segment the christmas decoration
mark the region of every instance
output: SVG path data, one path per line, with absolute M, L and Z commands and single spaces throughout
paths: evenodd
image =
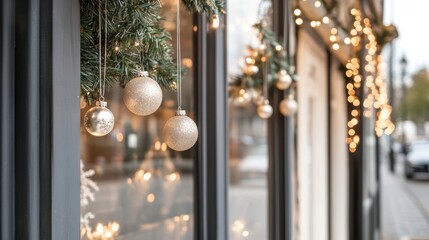
M 239 88 L 241 89 L 236 89 L 236 92 L 233 100 L 233 104 L 238 107 L 242 107 L 246 106 L 251 102 L 252 98 L 251 94 L 244 88 Z
M 258 106 L 257 111 L 258 116 L 263 119 L 267 119 L 271 117 L 273 112 L 273 109 L 271 105 L 270 105 L 268 100 L 265 100 L 262 104 Z
M 272 107 L 269 103 L 268 96 L 268 87 L 267 76 L 268 66 L 268 62 L 264 62 L 263 67 L 263 74 L 262 78 L 263 82 L 263 87 L 262 91 L 263 95 L 262 95 L 265 99 L 264 98 L 263 104 L 259 105 L 257 109 L 257 113 L 259 117 L 263 119 L 267 119 L 270 118 L 273 112 L 273 108 Z
M 91 134 L 95 136 L 104 136 L 110 133 L 114 126 L 114 118 L 113 114 L 107 107 L 107 102 L 103 101 L 97 101 L 95 106 L 89 109 L 86 113 L 84 117 L 84 125 L 87 131 Z
M 99 190 L 98 186 L 94 181 L 89 178 L 95 174 L 94 170 L 90 169 L 86 171 L 84 169 L 84 165 L 81 159 L 80 164 L 80 208 L 84 208 L 89 205 L 89 203 L 95 201 L 95 197 L 94 192 Z M 95 216 L 92 212 L 87 212 L 82 215 L 82 210 L 81 212 L 80 219 L 80 223 L 81 237 L 85 235 L 92 230 L 90 226 L 90 220 L 94 218 Z
M 144 71 L 140 75 L 139 77 L 133 79 L 125 85 L 124 94 L 124 102 L 127 108 L 132 112 L 137 115 L 144 116 L 151 114 L 157 110 L 161 104 L 163 95 L 159 84 L 148 76 L 148 72 Z
M 289 95 L 289 96 L 281 101 L 279 105 L 279 109 L 282 115 L 286 117 L 294 115 L 297 111 L 298 109 L 298 105 L 292 94 Z
M 229 86 L 236 87 L 235 95 L 233 95 L 233 104 L 236 106 L 247 106 L 250 100 L 257 106 L 257 112 L 258 116 L 264 119 L 271 117 L 273 110 L 269 103 L 268 96 L 268 88 L 274 86 L 281 90 L 287 90 L 297 78 L 295 74 L 295 68 L 293 65 L 293 58 L 288 58 L 285 50 L 275 33 L 271 29 L 271 19 L 272 3 L 268 0 L 262 0 L 258 9 L 258 22 L 252 26 L 255 29 L 259 43 L 257 47 L 248 46 L 248 54 L 244 59 L 244 64 L 241 74 L 234 76 Z
M 175 116 L 169 119 L 166 123 L 163 130 L 164 134 L 164 139 L 167 145 L 171 148 L 176 151 L 184 151 L 192 147 L 196 142 L 198 138 L 198 129 L 194 121 L 190 118 L 186 116 L 186 112 L 183 110 L 178 110 Z
M 277 75 L 276 87 L 280 90 L 285 90 L 292 84 L 293 80 L 291 76 L 284 70 L 283 69 L 279 71 Z
M 163 89 L 174 89 L 173 83 L 176 78 L 175 68 L 172 56 L 172 50 L 169 42 L 171 38 L 169 34 L 162 26 L 163 18 L 160 14 L 162 3 L 158 0 L 107 0 L 110 7 L 106 10 L 110 17 L 106 19 L 108 36 L 106 40 L 107 56 L 107 66 L 108 64 L 106 83 L 108 88 L 119 82 L 123 87 L 131 77 L 136 75 L 142 68 L 149 69 L 149 76 L 157 76 L 156 80 Z M 97 42 L 97 32 L 99 15 L 97 9 L 97 0 L 80 0 L 80 7 L 81 24 L 80 28 L 81 40 L 81 95 L 89 101 L 99 98 L 99 94 L 96 90 L 97 82 L 97 74 L 99 67 L 96 63 L 100 46 Z M 202 0 L 182 0 L 189 11 L 206 13 L 210 16 L 214 16 L 225 13 L 223 0 L 206 1 Z M 140 63 L 142 53 L 145 57 L 144 62 Z
M 186 116 L 186 111 L 181 109 L 182 98 L 181 83 L 181 75 L 179 74 L 181 70 L 181 54 L 180 39 L 181 41 L 180 32 L 180 0 L 177 0 L 177 25 L 176 29 L 177 33 L 177 76 L 178 74 L 177 83 L 177 98 L 178 110 L 176 111 L 176 115 L 168 120 L 163 129 L 163 133 L 164 139 L 167 145 L 174 150 L 179 151 L 183 151 L 188 149 L 192 147 L 196 142 L 198 138 L 198 129 L 194 121 L 190 118 Z
M 107 2 L 104 3 L 105 13 L 104 17 L 105 21 L 104 28 L 105 33 L 104 40 L 105 38 L 104 47 L 104 65 L 103 69 L 105 74 L 102 74 L 102 66 L 101 47 L 102 43 L 101 30 L 102 32 L 101 23 L 101 4 L 98 0 L 99 25 L 98 23 L 99 43 L 99 58 L 98 56 L 99 70 L 98 82 L 99 88 L 99 101 L 96 102 L 96 106 L 89 109 L 86 113 L 84 117 L 84 125 L 87 131 L 91 134 L 95 136 L 104 136 L 110 133 L 114 126 L 114 117 L 111 111 L 107 107 L 107 102 L 104 101 L 104 97 L 107 65 L 106 66 L 107 51 L 106 46 L 107 42 Z

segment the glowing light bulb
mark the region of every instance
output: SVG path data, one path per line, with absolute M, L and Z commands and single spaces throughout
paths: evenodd
M 300 16 L 301 14 L 301 10 L 297 8 L 297 9 L 294 10 L 294 15 L 296 16 Z
M 220 26 L 220 23 L 219 16 L 216 14 L 212 16 L 212 27 L 216 29 Z

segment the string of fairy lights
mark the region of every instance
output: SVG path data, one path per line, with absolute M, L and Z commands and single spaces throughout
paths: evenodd
M 358 133 L 357 128 L 359 124 L 359 117 L 363 114 L 363 116 L 369 118 L 375 111 L 375 118 L 374 131 L 379 138 L 382 134 L 388 135 L 394 132 L 395 126 L 391 120 L 392 108 L 389 102 L 387 87 L 381 55 L 380 56 L 381 49 L 369 18 L 363 18 L 360 10 L 353 8 L 349 12 L 354 19 L 352 27 L 347 33 L 345 37 L 340 37 L 339 31 L 346 29 L 341 26 L 335 18 L 329 16 L 329 12 L 323 17 L 316 19 L 308 19 L 303 13 L 299 5 L 294 9 L 295 23 L 299 26 L 306 23 L 313 28 L 317 28 L 323 25 L 330 26 L 329 39 L 332 50 L 336 51 L 340 49 L 342 45 L 351 45 L 353 54 L 346 63 L 345 75 L 352 80 L 346 86 L 348 95 L 347 100 L 351 107 L 347 124 L 348 128 L 348 136 L 346 140 L 350 152 L 355 153 L 361 139 Z M 314 1 L 314 8 L 320 8 L 324 4 L 320 1 Z M 365 98 L 361 97 L 362 87 L 364 87 L 368 90 Z M 364 55 L 362 61 L 359 57 Z M 361 111 L 361 104 L 363 107 L 363 113 Z M 360 45 L 364 43 L 364 48 Z

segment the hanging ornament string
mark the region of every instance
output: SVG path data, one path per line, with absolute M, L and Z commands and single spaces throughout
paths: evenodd
M 99 38 L 99 72 L 99 101 L 96 102 L 96 106 L 89 109 L 86 113 L 84 117 L 84 125 L 87 131 L 94 136 L 100 137 L 109 134 L 112 130 L 114 126 L 114 116 L 112 112 L 107 108 L 107 103 L 104 98 L 106 77 L 107 63 L 107 0 L 105 0 L 104 5 L 104 67 L 102 70 L 102 23 L 101 2 L 102 1 L 98 0 L 99 26 L 99 30 L 98 34 Z
M 107 0 L 104 1 L 104 65 L 102 68 L 102 20 L 101 5 L 101 1 L 99 0 L 98 2 L 99 24 L 99 34 L 98 32 L 99 40 L 99 87 L 100 101 L 104 101 L 105 88 L 107 65 L 107 36 L 108 38 L 107 29 Z
M 266 99 L 268 98 L 268 75 L 268 58 L 266 58 L 266 59 L 263 63 L 263 74 L 262 78 L 263 84 L 263 94 Z
M 178 110 L 181 110 L 182 98 L 182 94 L 181 89 L 182 91 L 181 80 L 181 46 L 181 31 L 180 26 L 181 28 L 180 17 L 180 0 L 178 0 L 177 3 L 177 13 L 176 20 L 177 24 L 176 29 L 176 40 L 177 68 L 177 98 Z

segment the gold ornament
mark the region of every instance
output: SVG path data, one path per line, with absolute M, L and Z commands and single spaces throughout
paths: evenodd
M 280 70 L 277 75 L 276 87 L 280 90 L 284 90 L 288 88 L 291 84 L 292 83 L 292 79 L 290 75 L 284 70 Z
M 110 133 L 114 126 L 114 117 L 111 111 L 107 107 L 107 102 L 103 101 L 97 101 L 95 106 L 89 109 L 86 113 L 84 117 L 84 125 L 87 131 L 91 134 L 95 136 L 104 136 Z
M 257 111 L 258 116 L 263 119 L 267 119 L 271 117 L 273 112 L 273 109 L 271 105 L 270 105 L 268 100 L 266 99 L 262 105 L 258 106 Z
M 294 97 L 292 94 L 288 96 L 289 97 L 284 99 L 280 102 L 279 109 L 282 115 L 287 116 L 291 116 L 295 114 L 297 112 L 298 108 L 298 104 L 294 98 Z
M 196 142 L 198 138 L 198 129 L 194 121 L 190 118 L 186 116 L 186 111 L 182 110 L 177 110 L 175 116 L 169 119 L 166 123 L 163 129 L 163 134 L 164 140 L 168 146 L 172 149 L 176 151 L 183 151 L 187 150 L 193 146 Z
M 162 100 L 163 95 L 159 84 L 148 76 L 148 72 L 145 71 L 140 74 L 140 76 L 129 81 L 125 87 L 124 92 L 124 102 L 127 108 L 133 113 L 140 116 L 145 116 L 149 115 L 153 113 L 160 107 Z

